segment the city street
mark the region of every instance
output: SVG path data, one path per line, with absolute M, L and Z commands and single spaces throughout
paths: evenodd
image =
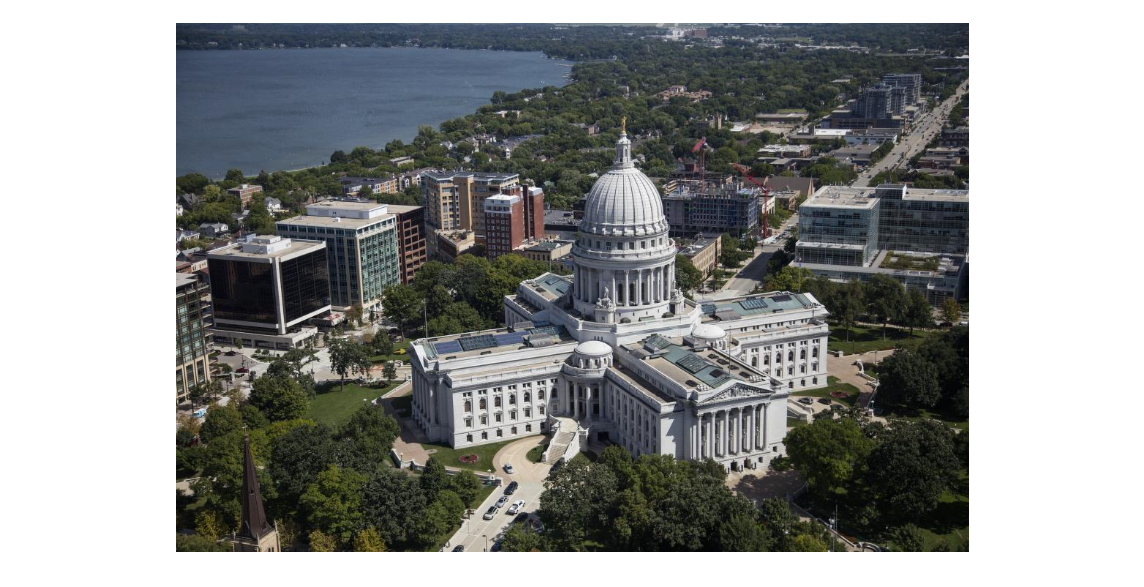
M 898 144 L 889 154 L 867 170 L 861 173 L 852 186 L 857 187 L 867 187 L 869 183 L 878 173 L 906 165 L 913 156 L 924 149 L 927 144 L 940 132 L 943 124 L 952 108 L 968 90 L 968 78 L 950 98 L 921 118 L 918 125 L 907 135 L 900 137 Z
M 768 262 L 773 253 L 782 249 L 786 242 L 786 237 L 776 239 L 773 244 L 760 245 L 756 250 L 756 256 L 749 260 L 744 267 L 739 269 L 737 274 L 729 279 L 719 291 L 702 297 L 724 297 L 750 294 L 757 286 L 761 286 L 766 276 Z M 787 232 L 798 223 L 798 215 L 796 211 L 780 228 L 771 230 L 772 237 Z

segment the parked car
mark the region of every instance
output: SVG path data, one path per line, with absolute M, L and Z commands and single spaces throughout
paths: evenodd
M 496 513 L 498 510 L 498 506 L 490 506 L 490 507 L 483 516 L 483 520 L 490 520 L 494 518 Z
M 515 480 L 508 485 L 504 491 L 504 495 L 511 495 L 518 489 L 519 485 Z
M 523 500 L 518 500 L 513 503 L 509 508 L 505 514 L 512 515 L 516 514 L 525 503 L 525 501 Z
M 249 368 L 242 367 L 235 370 L 236 373 L 243 374 L 249 372 Z
M 453 548 L 452 552 L 463 552 L 465 551 L 464 544 L 460 544 Z
M 830 405 L 831 401 L 829 398 L 820 398 L 816 401 L 818 401 L 818 403 Z
M 234 356 L 238 353 L 235 353 L 237 352 L 232 350 L 225 353 L 226 356 Z
M 511 464 L 505 464 L 504 467 L 504 472 L 507 474 L 513 474 L 514 470 Z
M 808 397 L 804 397 L 797 400 L 800 403 L 807 405 L 813 404 L 813 399 Z
M 494 507 L 497 508 L 503 507 L 507 501 L 508 497 L 507 496 L 503 496 L 499 498 Z
M 520 512 L 514 520 L 513 523 L 514 524 L 526 522 L 529 518 L 530 514 L 526 512 Z

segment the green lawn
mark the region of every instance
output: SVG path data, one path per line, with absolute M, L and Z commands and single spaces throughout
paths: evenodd
M 445 445 L 426 443 L 422 445 L 426 450 L 431 452 L 431 456 L 445 466 L 487 472 L 493 467 L 493 458 L 498 451 L 508 444 L 518 439 L 512 439 L 501 442 L 477 446 L 454 449 Z M 460 462 L 459 457 L 476 453 L 479 457 L 476 463 L 468 464 Z
M 404 341 L 399 343 L 394 343 L 394 354 L 386 355 L 374 355 L 370 357 L 370 361 L 375 364 L 382 363 L 386 361 L 396 360 L 400 360 L 405 363 L 409 363 L 410 357 L 408 353 L 409 341 Z M 397 354 L 397 350 L 405 350 L 406 354 Z
M 969 486 L 968 471 L 963 469 L 960 473 L 960 485 L 957 491 L 947 491 L 939 500 L 939 505 L 928 517 L 919 524 L 925 537 L 925 550 L 930 551 L 944 541 L 951 551 L 957 551 L 969 541 Z
M 809 424 L 802 419 L 792 418 L 787 418 L 787 428 L 796 428 L 802 426 L 808 425 Z
M 364 404 L 364 400 L 371 400 L 385 394 L 396 386 L 398 382 L 392 384 L 375 387 L 367 387 L 352 383 L 347 383 L 342 391 L 340 384 L 335 384 L 327 387 L 328 391 L 320 392 L 310 403 L 309 418 L 317 422 L 335 426 L 345 421 L 350 415 Z
M 540 463 L 543 457 L 543 453 L 547 448 L 548 444 L 542 444 L 530 449 L 526 456 L 531 462 L 536 463 Z
M 828 386 L 818 389 L 801 391 L 792 393 L 791 396 L 804 397 L 827 398 L 846 404 L 850 406 L 854 406 L 861 391 L 852 384 L 843 382 L 833 376 L 828 376 Z M 830 395 L 830 393 L 840 391 L 847 394 L 847 398 L 837 398 Z
M 856 326 L 849 332 L 849 342 L 847 342 L 847 330 L 836 324 L 832 324 L 829 340 L 829 348 L 833 350 L 840 350 L 845 354 L 855 354 L 878 350 L 884 350 L 897 348 L 901 346 L 914 346 L 938 331 L 917 331 L 912 338 L 907 330 L 890 327 L 886 329 L 886 337 L 884 341 L 881 327 Z

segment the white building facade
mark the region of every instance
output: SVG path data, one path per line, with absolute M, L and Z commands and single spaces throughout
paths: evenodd
M 547 274 L 525 282 L 504 300 L 506 328 L 418 340 L 411 345 L 414 390 L 413 417 L 431 440 L 459 448 L 552 431 L 574 431 L 582 445 L 615 443 L 635 454 L 660 454 L 695 460 L 713 458 L 729 469 L 758 468 L 785 452 L 787 399 L 792 391 L 826 386 L 827 310 L 810 295 L 777 292 L 698 304 L 685 298 L 675 286 L 675 249 L 657 189 L 632 163 L 629 139 L 622 133 L 613 167 L 592 186 L 573 251 L 573 276 Z

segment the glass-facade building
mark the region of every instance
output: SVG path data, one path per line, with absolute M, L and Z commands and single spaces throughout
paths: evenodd
M 250 243 L 235 245 L 210 252 L 208 258 L 215 325 L 220 328 L 248 330 L 258 332 L 285 334 L 290 327 L 330 310 L 329 277 L 325 242 L 285 239 L 273 237 L 255 237 Z
M 802 204 L 799 209 L 799 235 L 796 247 L 799 260 L 806 263 L 852 266 L 864 266 L 877 254 L 880 230 L 879 201 L 867 196 L 872 190 L 855 191 L 850 188 L 824 187 L 810 200 Z
M 307 207 L 308 214 L 276 223 L 276 232 L 284 237 L 322 241 L 326 243 L 328 285 L 331 303 L 334 308 L 347 309 L 358 303 L 366 310 L 379 304 L 384 287 L 400 283 L 401 269 L 398 245 L 397 216 L 386 213 L 386 206 L 372 202 L 352 202 L 330 201 Z
M 194 274 L 176 273 L 176 400 L 177 404 L 188 400 L 191 388 L 210 381 L 210 363 L 207 328 L 211 325 L 211 304 L 208 298 L 209 287 Z

